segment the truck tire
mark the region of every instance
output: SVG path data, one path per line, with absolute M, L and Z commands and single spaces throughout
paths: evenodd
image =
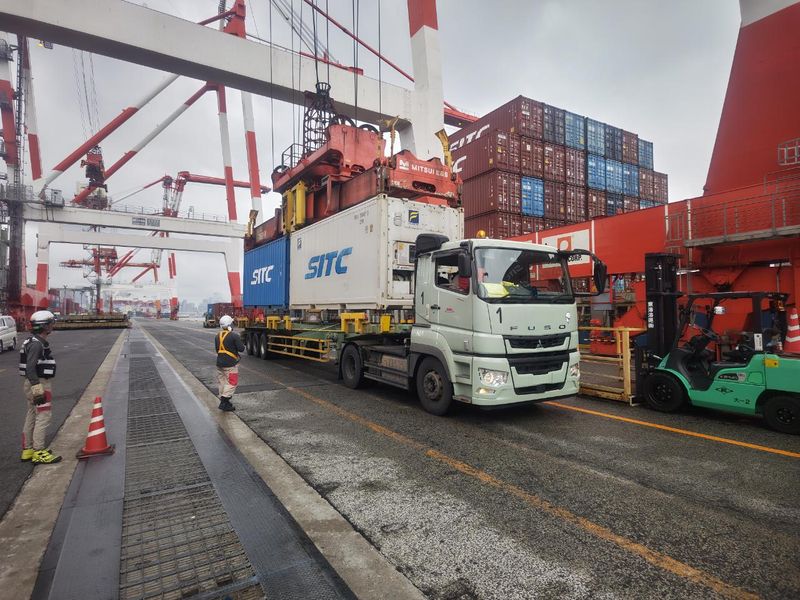
M 656 371 L 647 376 L 644 386 L 644 398 L 647 405 L 651 408 L 658 411 L 669 413 L 677 411 L 683 408 L 687 405 L 688 400 L 686 392 L 681 383 L 670 375 Z
M 262 333 L 259 337 L 259 354 L 260 358 L 266 360 L 270 358 L 270 353 L 268 349 L 268 334 Z
M 363 363 L 359 349 L 355 344 L 350 344 L 344 349 L 341 359 L 341 371 L 344 384 L 351 389 L 357 389 L 364 386 L 365 380 L 363 370 Z
M 453 388 L 445 369 L 438 360 L 432 357 L 426 357 L 419 366 L 416 377 L 417 393 L 423 408 L 428 412 L 437 416 L 443 416 L 450 410 L 453 400 Z
M 246 346 L 247 354 L 251 356 L 255 354 L 256 350 L 255 345 L 255 338 L 257 334 L 253 332 L 247 332 L 247 342 Z
M 764 405 L 764 418 L 766 423 L 770 428 L 783 433 L 794 434 L 800 434 L 800 399 L 786 395 L 776 395 L 767 399 Z

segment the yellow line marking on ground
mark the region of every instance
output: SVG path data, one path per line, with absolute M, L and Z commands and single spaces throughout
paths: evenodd
M 794 458 L 800 458 L 800 453 L 754 444 L 717 436 L 691 431 L 650 422 L 574 406 L 567 405 L 553 401 L 547 401 L 542 403 L 556 407 L 601 417 L 653 428 L 689 436 L 747 448 Z
M 531 506 L 574 525 L 603 540 L 611 543 L 638 556 L 653 565 L 692 582 L 706 587 L 725 597 L 739 599 L 751 599 L 760 598 L 756 594 L 729 584 L 704 571 L 700 570 L 617 534 L 605 527 L 551 503 L 513 484 L 504 481 L 468 464 L 447 455 L 420 442 L 349 411 L 331 402 L 318 397 L 302 389 L 287 386 L 287 391 L 293 392 L 342 417 L 409 447 L 422 452 L 428 457 L 438 461 L 486 485 L 493 487 L 516 497 Z

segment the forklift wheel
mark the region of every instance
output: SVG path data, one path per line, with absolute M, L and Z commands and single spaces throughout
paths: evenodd
M 674 412 L 679 410 L 685 406 L 687 402 L 687 396 L 682 384 L 673 377 L 665 373 L 655 372 L 648 376 L 644 386 L 644 395 L 646 403 L 650 408 L 662 412 Z
M 767 399 L 764 405 L 764 417 L 767 424 L 770 428 L 783 433 L 794 434 L 800 434 L 800 400 L 791 396 L 783 395 L 777 395 Z

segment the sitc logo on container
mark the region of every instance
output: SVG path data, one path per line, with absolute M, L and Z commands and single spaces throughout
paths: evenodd
M 310 279 L 330 276 L 332 271 L 336 274 L 346 274 L 348 267 L 344 263 L 344 259 L 352 253 L 353 247 L 347 247 L 340 250 L 317 255 L 310 258 L 308 262 L 308 271 L 303 278 Z

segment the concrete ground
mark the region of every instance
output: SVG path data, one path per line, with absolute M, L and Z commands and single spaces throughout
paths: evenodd
M 235 413 L 424 593 L 430 598 L 741 597 L 787 598 L 800 596 L 800 503 L 800 439 L 767 430 L 756 420 L 697 410 L 675 415 L 662 415 L 640 407 L 580 398 L 524 408 L 486 413 L 463 406 L 448 418 L 435 418 L 424 412 L 412 395 L 379 385 L 353 392 L 338 383 L 332 368 L 291 359 L 268 360 L 243 358 Z M 215 392 L 213 332 L 191 323 L 143 322 L 144 327 L 197 378 Z

